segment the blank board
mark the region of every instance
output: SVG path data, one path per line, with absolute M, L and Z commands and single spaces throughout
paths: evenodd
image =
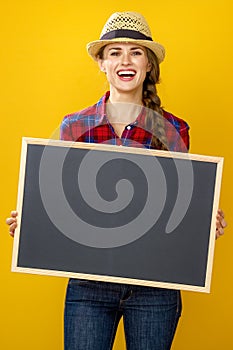
M 186 290 L 209 292 L 211 280 L 215 240 L 216 218 L 219 200 L 223 158 L 135 148 L 39 139 L 23 138 L 22 147 L 17 209 L 19 224 L 15 234 L 12 264 L 12 270 L 16 272 L 32 273 L 130 284 Z

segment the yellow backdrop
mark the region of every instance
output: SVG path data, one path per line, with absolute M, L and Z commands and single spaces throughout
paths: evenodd
M 104 23 L 111 13 L 120 10 L 133 10 L 143 13 L 150 25 L 155 39 L 161 42 L 167 49 L 166 61 L 161 65 L 162 77 L 159 89 L 163 105 L 166 109 L 187 120 L 191 127 L 191 152 L 225 157 L 221 197 L 221 205 L 227 215 L 229 226 L 224 237 L 217 241 L 215 255 L 211 294 L 206 294 L 187 292 L 183 293 L 183 314 L 172 350 L 187 350 L 206 349 L 210 350 L 233 349 L 232 326 L 233 322 L 232 273 L 232 253 L 233 237 L 231 233 L 232 171 L 232 96 L 233 28 L 232 24 L 233 4 L 231 0 L 172 0 L 154 1 L 128 0 L 109 1 L 105 0 L 89 2 L 73 0 L 11 0 L 1 3 L 1 93 L 1 226 L 0 245 L 1 249 L 0 260 L 1 277 L 0 298 L 0 348 L 6 350 L 16 349 L 32 350 L 61 350 L 63 346 L 63 302 L 67 279 L 10 273 L 12 245 L 12 240 L 8 234 L 5 219 L 16 204 L 21 136 L 49 138 L 58 127 L 64 115 L 85 107 L 95 102 L 107 88 L 104 78 L 85 51 L 86 43 L 97 38 Z M 122 324 L 117 335 L 114 350 L 125 350 Z

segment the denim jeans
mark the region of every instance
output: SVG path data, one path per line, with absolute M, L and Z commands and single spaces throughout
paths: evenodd
M 112 349 L 117 328 L 120 318 L 123 317 L 123 319 L 127 350 L 169 350 L 171 346 L 181 311 L 181 303 L 180 292 L 173 290 L 123 284 L 73 279 L 70 279 L 67 289 L 65 309 L 65 350 L 108 350 Z

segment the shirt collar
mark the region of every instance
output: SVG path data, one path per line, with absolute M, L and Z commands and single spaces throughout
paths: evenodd
M 98 123 L 100 123 L 100 124 L 106 121 L 106 104 L 108 99 L 110 95 L 110 93 L 108 90 L 100 99 L 97 103 L 96 108 L 96 115 L 98 119 Z

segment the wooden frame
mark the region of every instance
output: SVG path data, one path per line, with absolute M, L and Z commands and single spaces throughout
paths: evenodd
M 12 263 L 12 271 L 104 281 L 204 292 L 210 292 L 215 240 L 216 218 L 219 201 L 223 162 L 223 158 L 136 148 L 40 139 L 23 138 L 18 193 L 17 210 L 19 214 L 18 219 L 18 227 L 15 233 Z M 94 158 L 97 162 L 107 155 L 110 159 L 119 159 L 121 170 L 117 176 L 121 176 L 129 166 L 129 175 L 132 175 L 136 190 L 141 190 L 141 199 L 146 191 L 142 191 L 135 172 L 139 168 L 139 172 L 143 179 L 144 161 L 156 160 L 155 169 L 160 168 L 154 179 L 162 176 L 158 187 L 163 187 L 165 182 L 167 187 L 162 208 L 160 203 L 163 196 L 162 191 L 159 200 L 153 204 L 158 212 L 156 221 L 145 233 L 127 241 L 104 245 L 104 239 L 100 246 L 97 238 L 96 246 L 91 244 L 71 238 L 59 229 L 60 225 L 64 225 L 68 217 L 57 224 L 53 218 L 54 213 L 50 214 L 43 200 L 41 186 L 53 190 L 53 177 L 50 183 L 41 184 L 41 172 L 46 172 L 50 165 L 41 170 L 41 165 L 45 150 L 56 150 L 55 156 L 47 156 L 52 159 L 59 158 L 61 152 L 66 164 L 65 169 L 72 168 L 62 178 L 68 176 L 66 197 L 75 192 L 71 179 L 74 179 L 74 162 L 72 157 L 79 157 L 81 163 L 89 151 L 94 154 Z M 190 191 L 187 201 L 187 208 L 180 207 L 185 212 L 178 223 L 176 217 L 170 220 L 179 197 L 179 190 L 183 190 L 183 195 Z M 116 228 L 118 219 L 110 210 L 103 219 L 103 224 L 109 231 Z M 104 187 L 106 179 L 117 172 L 113 162 L 113 168 L 109 167 L 107 177 L 103 171 L 101 186 Z M 132 210 L 130 215 L 136 211 L 136 215 L 144 214 L 140 199 Z M 54 203 L 51 207 L 59 207 L 59 199 L 55 190 L 51 196 Z M 114 228 L 110 228 L 113 219 L 107 221 L 105 217 L 114 219 Z M 183 176 L 181 183 L 181 188 L 179 188 L 179 176 Z M 177 187 L 177 192 L 170 195 L 174 187 Z M 126 209 L 120 206 L 119 212 L 123 213 Z M 125 227 L 129 225 L 125 221 L 120 227 Z M 67 160 L 67 153 L 71 154 L 71 160 Z M 92 226 L 102 226 L 91 221 Z M 188 167 L 188 177 L 181 174 L 186 172 Z M 95 215 L 90 215 L 92 220 L 96 220 Z M 168 220 L 174 228 L 168 227 Z M 149 215 L 144 223 L 147 226 Z M 145 169 L 151 173 L 152 169 Z M 66 265 L 72 267 L 67 270 Z M 147 182 L 148 192 L 150 188 Z

